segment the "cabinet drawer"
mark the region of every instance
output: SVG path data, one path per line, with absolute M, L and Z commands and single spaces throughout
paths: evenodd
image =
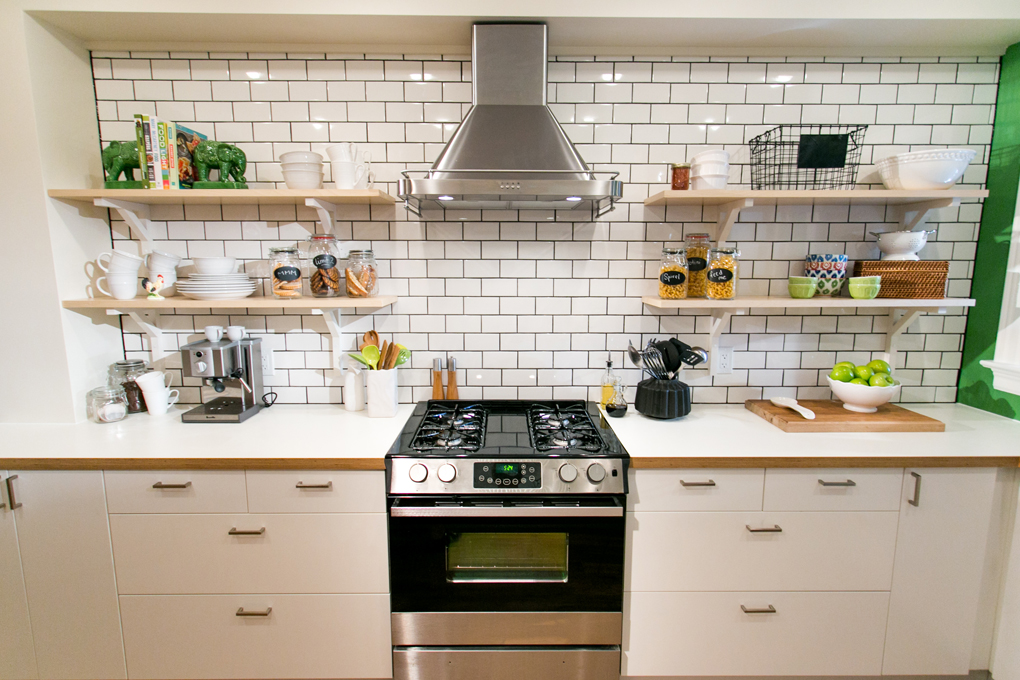
M 672 470 L 635 470 L 631 472 L 630 483 L 629 506 L 632 511 L 758 511 L 762 509 L 762 496 L 765 471 L 761 469 L 731 470 L 707 469 Z
M 775 593 L 717 592 L 713 593 L 632 593 L 625 596 L 623 674 L 633 676 L 707 676 L 880 675 L 889 593 Z M 774 608 L 776 613 L 745 613 L 741 608 Z
M 889 590 L 891 585 L 898 515 L 894 513 L 630 513 L 628 517 L 627 572 L 625 589 L 629 591 L 769 591 L 773 590 L 812 591 Z M 752 533 L 748 528 L 780 528 L 780 533 Z
M 765 476 L 763 509 L 767 511 L 899 511 L 903 469 L 852 469 L 767 469 Z
M 361 512 L 385 512 L 385 473 L 381 471 L 246 471 L 249 512 L 272 513 Z
M 388 595 L 224 595 L 220 596 L 121 596 L 120 601 L 129 678 L 391 678 L 391 657 Z M 267 617 L 237 617 L 238 609 L 264 611 L 272 607 Z
M 244 471 L 104 471 L 108 510 L 112 513 L 236 513 L 247 511 Z
M 288 515 L 115 515 L 110 518 L 118 586 L 120 594 L 330 593 L 388 593 L 387 531 L 385 514 L 350 514 Z M 229 535 L 230 530 L 258 532 L 264 528 L 264 532 L 251 535 Z

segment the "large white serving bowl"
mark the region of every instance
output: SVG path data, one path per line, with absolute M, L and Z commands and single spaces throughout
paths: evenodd
M 897 190 L 927 190 L 948 189 L 958 181 L 977 152 L 971 149 L 932 149 L 923 151 L 900 154 L 878 161 L 876 167 L 886 188 Z
M 887 387 L 874 387 L 836 381 L 830 377 L 825 376 L 835 397 L 843 402 L 843 407 L 848 410 L 859 413 L 873 413 L 877 411 L 877 407 L 888 402 L 897 395 L 901 387 L 900 383 Z
M 227 274 L 235 273 L 236 269 L 236 258 L 230 257 L 194 257 L 192 260 L 197 273 L 206 275 Z
M 321 170 L 316 172 L 304 170 L 283 170 L 282 174 L 286 185 L 288 189 L 307 190 L 318 189 L 322 188 L 322 183 L 324 174 Z

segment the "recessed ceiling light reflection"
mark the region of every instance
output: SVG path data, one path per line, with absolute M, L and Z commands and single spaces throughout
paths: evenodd
M 570 196 L 572 197 L 567 197 L 565 200 L 569 202 L 579 202 L 583 199 L 582 198 L 577 196 Z
M 454 197 L 448 195 L 438 196 L 437 200 L 442 201 L 450 201 L 454 200 Z

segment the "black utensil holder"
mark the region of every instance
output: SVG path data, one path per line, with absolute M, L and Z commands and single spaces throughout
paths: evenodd
M 638 383 L 634 405 L 637 411 L 649 417 L 660 419 L 672 419 L 688 415 L 691 410 L 691 386 L 677 380 L 670 380 L 650 378 Z

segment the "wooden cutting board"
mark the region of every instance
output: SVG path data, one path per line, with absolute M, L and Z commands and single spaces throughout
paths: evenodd
M 879 406 L 877 412 L 868 414 L 856 413 L 843 408 L 842 402 L 827 400 L 799 400 L 801 405 L 815 412 L 816 416 L 814 420 L 805 419 L 798 413 L 788 408 L 777 406 L 766 400 L 747 400 L 744 407 L 784 431 L 794 433 L 873 432 L 944 432 L 945 426 L 943 422 L 911 411 L 893 404 Z

